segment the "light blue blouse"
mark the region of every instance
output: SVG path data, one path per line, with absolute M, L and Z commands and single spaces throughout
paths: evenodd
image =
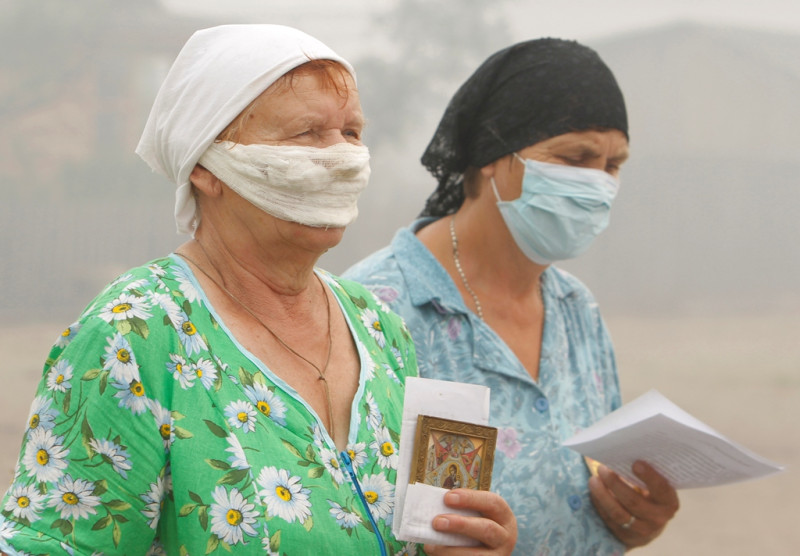
M 542 290 L 546 313 L 538 381 L 534 381 L 512 351 L 496 333 L 465 306 L 459 291 L 447 272 L 413 233 L 433 220 L 421 219 L 396 234 L 391 244 L 347 270 L 344 276 L 361 282 L 404 318 L 415 343 L 420 375 L 425 377 L 486 385 L 491 388 L 491 424 L 499 429 L 492 488 L 509 502 L 518 520 L 519 534 L 515 555 L 608 555 L 624 553 L 624 547 L 609 531 L 595 511 L 588 494 L 588 470 L 580 454 L 561 446 L 561 442 L 621 405 L 613 347 L 595 301 L 588 289 L 573 276 L 551 265 L 542 275 Z

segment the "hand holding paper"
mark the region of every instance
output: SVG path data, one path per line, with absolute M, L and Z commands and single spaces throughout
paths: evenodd
M 727 439 L 678 407 L 655 390 L 651 391 L 613 412 L 593 425 L 563 442 L 564 445 L 602 463 L 633 484 L 645 486 L 630 470 L 636 460 L 646 461 L 667 478 L 675 489 L 713 486 L 761 477 L 780 471 L 782 467 L 759 456 Z
M 425 543 L 429 554 L 433 556 L 454 554 L 455 547 L 484 546 L 483 553 L 497 555 L 509 555 L 513 550 L 517 536 L 516 519 L 507 503 L 498 495 L 492 492 L 460 488 L 453 490 L 420 482 L 409 484 L 419 414 L 464 422 L 446 430 L 466 439 L 477 440 L 470 449 L 468 444 L 448 443 L 445 438 L 431 446 L 430 453 L 421 458 L 423 476 L 431 474 L 425 472 L 446 466 L 448 460 L 458 461 L 459 465 L 453 484 L 479 484 L 490 469 L 491 452 L 479 448 L 481 431 L 489 420 L 489 389 L 483 386 L 410 377 L 406 381 L 406 390 L 401 434 L 393 527 L 393 531 L 397 539 Z M 434 421 L 432 427 L 438 431 L 441 424 Z M 443 485 L 447 482 L 445 478 L 434 482 Z

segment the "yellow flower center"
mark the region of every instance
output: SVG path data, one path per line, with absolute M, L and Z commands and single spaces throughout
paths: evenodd
M 20 496 L 17 500 L 17 503 L 19 507 L 24 508 L 28 507 L 30 505 L 30 501 L 28 497 L 24 496 Z
M 163 439 L 169 439 L 171 435 L 171 428 L 170 424 L 164 424 L 160 426 L 159 430 L 161 435 Z
M 30 429 L 34 429 L 38 426 L 40 422 L 40 418 L 38 414 L 34 414 L 31 418 L 29 424 Z
M 237 510 L 233 509 L 229 509 L 226 515 L 227 522 L 231 525 L 239 525 L 242 521 L 243 517 L 241 512 Z
M 131 305 L 127 303 L 120 303 L 112 308 L 112 313 L 124 313 L 132 309 Z
M 49 461 L 49 455 L 47 451 L 43 449 L 40 449 L 37 453 L 36 458 L 37 462 L 41 465 L 46 465 Z
M 183 368 L 182 364 L 178 363 L 177 365 L 176 363 L 176 372 L 181 373 Z
M 260 401 L 257 403 L 257 407 L 264 415 L 269 416 L 271 411 L 270 405 L 266 402 L 264 401 Z
M 240 422 L 244 423 L 248 421 L 248 413 L 246 412 L 240 412 L 237 414 L 237 418 Z
M 135 396 L 140 397 L 145 394 L 145 389 L 139 381 L 133 380 L 130 385 L 130 390 Z
M 128 363 L 130 360 L 130 354 L 128 350 L 123 348 L 118 350 L 116 356 L 119 361 L 123 363 Z
M 374 491 L 369 490 L 364 492 L 364 495 L 366 499 L 369 504 L 373 504 L 377 501 L 378 497 L 378 494 Z
M 292 498 L 291 492 L 289 490 L 282 486 L 277 486 L 276 489 L 276 494 L 283 500 L 289 502 Z
M 356 457 L 356 454 L 354 450 L 350 449 L 348 449 L 347 452 L 351 460 L 351 461 L 355 461 Z
M 60 374 L 56 377 L 55 382 L 57 384 L 62 384 L 65 378 L 63 374 Z
M 200 378 L 203 376 L 203 372 L 202 369 L 198 368 L 197 370 L 196 368 L 196 375 L 199 379 Z
M 63 337 L 67 337 L 69 336 L 71 332 L 70 328 L 66 328 L 62 333 L 61 336 Z
M 393 445 L 389 442 L 388 441 L 381 444 L 380 450 L 383 456 L 387 457 L 392 455 L 394 453 L 394 449 Z
M 65 503 L 70 505 L 74 505 L 78 503 L 78 498 L 75 494 L 71 492 L 67 492 L 62 495 L 62 499 Z
M 382 330 L 380 321 L 379 320 L 375 320 L 372 324 L 373 329 L 377 331 L 381 331 Z
M 334 469 L 338 469 L 339 467 L 337 459 L 333 457 L 332 456 L 330 460 L 330 464 Z
M 190 335 L 194 335 L 196 332 L 196 328 L 191 322 L 187 321 L 182 324 L 182 329 L 185 334 Z

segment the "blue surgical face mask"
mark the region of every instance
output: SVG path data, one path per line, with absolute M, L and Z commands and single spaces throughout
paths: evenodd
M 501 201 L 493 177 L 491 181 L 497 201 L 497 205 L 517 245 L 530 260 L 543 265 L 575 257 L 587 249 L 592 242 L 608 225 L 610 208 L 619 188 L 619 181 L 603 170 L 548 163 L 521 158 L 515 153 L 515 157 L 525 165 L 521 196 L 514 201 Z

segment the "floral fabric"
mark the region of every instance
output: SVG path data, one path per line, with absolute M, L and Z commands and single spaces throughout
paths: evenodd
M 91 303 L 80 319 L 64 331 L 50 353 L 30 414 L 13 483 L 0 504 L 0 549 L 10 554 L 379 554 L 377 537 L 332 441 L 312 409 L 292 389 L 234 339 L 183 261 L 173 255 L 133 270 L 117 279 Z M 319 272 L 342 306 L 361 359 L 360 385 L 354 399 L 347 449 L 367 503 L 391 554 L 416 554 L 416 546 L 398 542 L 390 535 L 405 376 L 417 374 L 413 348 L 403 322 L 361 286 Z
M 595 302 L 588 290 L 577 279 L 552 266 L 543 273 L 542 290 L 546 313 L 538 381 L 534 381 L 508 346 L 482 321 L 468 309 L 448 273 L 413 233 L 434 219 L 428 218 L 416 221 L 410 228 L 398 231 L 391 244 L 351 268 L 344 275 L 364 284 L 404 319 L 415 342 L 420 376 L 486 385 L 491 388 L 491 424 L 499 429 L 491 487 L 509 502 L 518 520 L 519 534 L 515 555 L 622 554 L 624 549 L 595 512 L 588 493 L 588 470 L 580 455 L 560 445 L 562 441 L 621 405 L 613 348 Z

